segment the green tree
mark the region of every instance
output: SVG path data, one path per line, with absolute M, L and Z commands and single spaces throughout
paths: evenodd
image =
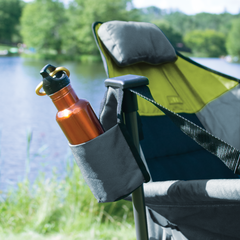
M 184 35 L 189 31 L 191 31 L 195 29 L 195 25 L 192 16 L 190 16 L 178 11 L 174 12 L 172 12 L 165 16 L 164 19 L 168 21 L 172 27 L 173 26 L 176 29 L 183 35 Z
M 23 38 L 23 42 L 29 47 L 34 47 L 38 52 L 45 51 L 54 50 L 61 53 L 62 45 L 62 32 L 64 31 L 63 27 L 66 20 L 65 16 L 64 5 L 57 0 L 34 0 L 33 2 L 26 4 L 25 8 L 23 9 L 23 13 L 21 19 L 21 33 Z
M 240 36 L 240 18 L 233 20 L 232 26 L 227 39 L 226 44 L 227 50 L 229 55 L 236 56 L 240 58 L 240 40 L 239 42 Z
M 218 57 L 222 55 L 226 55 L 225 40 L 225 36 L 223 33 L 215 31 L 215 30 L 208 29 L 203 31 L 201 30 L 195 30 L 186 34 L 184 37 L 184 41 L 187 46 L 192 49 L 193 53 L 198 56 L 213 57 Z
M 183 42 L 182 38 L 182 34 L 171 26 L 170 23 L 165 20 L 153 20 L 152 23 L 153 23 L 158 27 L 159 27 L 169 40 L 174 47 L 177 47 L 177 44 Z
M 199 13 L 194 15 L 187 15 L 181 12 L 177 11 L 175 12 L 171 12 L 160 17 L 159 18 L 166 20 L 169 22 L 171 26 L 172 26 L 183 34 L 183 35 L 194 30 L 203 30 L 212 29 L 216 31 L 221 32 L 227 35 L 229 31 L 231 25 L 231 21 L 239 15 L 233 15 L 227 12 L 220 14 L 203 13 Z M 154 21 L 155 18 L 152 16 Z
M 73 54 L 77 55 L 84 54 L 98 54 L 98 50 L 95 44 L 91 28 L 92 23 L 96 21 L 100 21 L 102 22 L 114 20 L 122 20 L 126 21 L 131 20 L 135 21 L 140 20 L 140 16 L 138 10 L 133 8 L 131 0 L 101 0 L 101 3 L 97 0 L 74 0 L 70 5 L 67 11 L 69 21 L 67 29 L 64 35 L 64 47 L 65 51 L 69 54 Z
M 21 0 L 0 0 L 0 42 L 5 43 L 10 43 L 19 41 L 20 39 L 19 30 L 18 32 L 20 18 L 22 10 L 22 4 Z
M 232 23 L 234 19 L 240 18 L 240 13 L 235 15 L 233 15 L 229 13 L 218 14 L 219 20 L 219 31 L 223 32 L 226 36 L 228 35 L 230 30 L 231 30 Z
M 151 7 L 143 8 L 139 9 L 141 16 L 141 21 L 146 22 L 151 22 L 155 20 L 163 20 L 164 18 L 167 14 L 167 10 L 161 9 L 157 7 L 153 6 L 149 6 Z
M 203 13 L 199 13 L 195 15 L 191 16 L 193 20 L 194 24 L 194 29 L 191 30 L 195 30 L 198 29 L 200 30 L 213 29 L 213 30 L 221 32 L 227 35 L 230 29 L 232 20 L 237 16 L 229 13 L 225 12 L 226 13 L 217 14 Z
M 212 29 L 218 31 L 219 31 L 220 26 L 220 22 L 222 24 L 224 24 L 220 21 L 221 19 L 218 14 L 214 14 L 202 12 L 191 16 L 193 23 L 193 28 L 195 28 L 191 30 L 197 30 L 195 29 L 201 30 Z

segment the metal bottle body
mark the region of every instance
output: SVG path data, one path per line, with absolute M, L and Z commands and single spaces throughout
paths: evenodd
M 50 97 L 58 110 L 56 117 L 58 123 L 68 140 L 70 144 L 74 145 L 83 143 L 88 141 L 98 136 L 104 132 L 104 131 L 100 123 L 91 106 L 87 100 L 79 99 L 70 84 L 53 94 Z

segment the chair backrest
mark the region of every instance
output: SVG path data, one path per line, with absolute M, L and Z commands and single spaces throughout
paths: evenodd
M 240 149 L 240 116 L 238 106 L 240 99 L 239 79 L 217 72 L 201 65 L 175 51 L 163 33 L 155 25 L 147 23 L 113 21 L 111 22 L 93 24 L 93 32 L 102 57 L 107 75 L 110 78 L 128 74 L 146 76 L 149 80 L 149 88 L 155 100 L 168 109 L 181 115 L 212 133 L 238 149 Z M 144 137 L 141 144 L 153 181 L 168 180 L 176 180 L 204 179 L 239 178 L 231 171 L 215 156 L 204 149 L 183 133 L 158 109 L 143 99 L 138 98 L 139 113 Z

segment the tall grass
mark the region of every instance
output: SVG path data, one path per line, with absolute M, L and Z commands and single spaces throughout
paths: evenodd
M 56 173 L 50 180 L 41 174 L 34 184 L 31 185 L 27 177 L 29 171 L 29 159 L 26 160 L 27 172 L 25 180 L 19 184 L 17 189 L 8 192 L 4 200 L 0 204 L 0 239 L 13 240 L 18 239 L 33 239 L 37 240 L 48 239 L 57 240 L 94 239 L 107 239 L 111 240 L 126 239 L 135 239 L 134 223 L 131 203 L 123 200 L 112 203 L 103 203 L 99 204 L 93 196 L 82 177 L 79 169 L 76 164 L 67 164 L 66 169 L 66 177 L 60 180 Z M 31 136 L 28 134 L 28 152 L 30 148 Z

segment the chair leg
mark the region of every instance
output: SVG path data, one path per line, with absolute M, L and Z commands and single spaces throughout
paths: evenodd
M 135 225 L 137 240 L 148 240 L 148 233 L 146 216 L 146 212 L 145 203 L 144 199 L 143 186 L 140 186 L 139 188 L 135 190 L 132 194 L 132 200 L 134 215 Z
M 148 232 L 147 225 L 146 212 L 144 194 L 143 190 L 143 186 L 140 186 L 139 188 L 135 190 L 132 194 L 133 205 L 134 215 L 136 234 L 137 240 L 148 240 Z M 123 112 L 123 116 L 125 121 L 126 126 L 128 130 L 139 153 L 140 154 L 139 136 L 138 132 L 137 113 L 133 106 L 133 108 L 135 111 L 127 112 Z M 129 92 L 127 95 L 130 94 L 132 96 L 128 96 L 131 100 L 136 97 L 134 94 Z M 129 105 L 131 102 L 135 102 L 137 103 L 136 99 L 135 101 L 129 101 L 128 100 Z M 127 98 L 125 95 L 125 99 Z

